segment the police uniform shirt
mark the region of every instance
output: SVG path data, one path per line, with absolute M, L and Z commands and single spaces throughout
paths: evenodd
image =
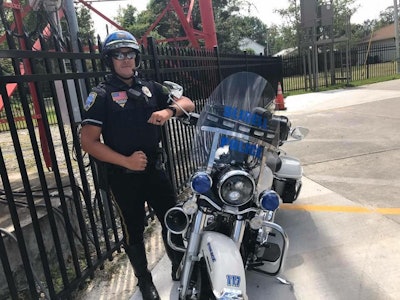
M 166 108 L 168 105 L 168 93 L 163 89 L 161 85 L 152 81 L 145 81 L 135 78 L 133 85 L 129 87 L 116 76 L 112 75 L 107 77 L 105 82 L 92 89 L 92 91 L 87 98 L 82 126 L 88 124 L 101 127 L 104 143 L 117 152 L 127 156 L 138 150 L 145 152 L 151 165 L 156 159 L 156 154 L 160 138 L 160 127 L 147 122 L 153 112 L 159 110 Z

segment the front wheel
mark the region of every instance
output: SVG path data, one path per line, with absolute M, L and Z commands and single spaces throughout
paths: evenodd
M 215 300 L 215 297 L 212 292 L 212 289 L 209 278 L 206 265 L 204 259 L 201 260 L 194 265 L 192 274 L 187 294 L 184 300 L 211 300 Z M 183 300 L 181 297 L 180 300 Z

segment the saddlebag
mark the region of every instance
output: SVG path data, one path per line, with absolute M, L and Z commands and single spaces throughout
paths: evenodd
M 301 183 L 294 179 L 276 178 L 274 178 L 273 185 L 273 189 L 279 194 L 283 201 L 283 203 L 290 203 L 294 202 L 297 198 L 300 192 L 301 188 Z
M 282 163 L 281 167 L 274 175 L 273 185 L 273 189 L 279 194 L 282 199 L 284 203 L 291 203 L 295 201 L 300 193 L 301 187 L 302 169 L 301 164 L 299 160 L 295 158 L 290 156 L 282 155 L 280 158 Z

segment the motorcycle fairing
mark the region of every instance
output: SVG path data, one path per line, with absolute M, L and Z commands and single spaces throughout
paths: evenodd
M 217 299 L 221 299 L 223 292 L 227 293 L 231 293 L 236 295 L 241 294 L 243 299 L 247 299 L 246 288 L 246 281 L 243 263 L 241 255 L 235 243 L 227 236 L 217 232 L 212 232 L 206 231 L 202 233 L 202 238 L 200 246 L 200 252 L 205 260 L 210 278 L 210 282 L 212 285 L 213 292 Z
M 278 147 L 283 127 L 281 117 L 273 114 L 275 106 L 274 104 L 275 94 L 273 87 L 267 80 L 257 74 L 249 72 L 238 72 L 224 79 L 208 98 L 197 122 L 197 132 L 193 145 L 194 157 L 198 158 L 204 170 L 210 172 L 214 165 L 222 162 L 216 154 L 221 149 L 228 149 L 229 160 L 244 165 L 252 167 L 258 165 L 261 169 L 258 174 L 263 174 L 268 154 Z M 259 178 L 254 178 L 258 183 Z

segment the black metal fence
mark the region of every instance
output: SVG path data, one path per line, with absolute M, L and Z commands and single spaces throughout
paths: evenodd
M 35 51 L 19 50 L 22 42 L 28 50 L 34 48 L 27 37 L 15 36 L 7 33 L 7 50 L 0 50 L 1 75 L 0 94 L 0 118 L 3 126 L 0 135 L 0 261 L 0 299 L 70 299 L 73 292 L 108 259 L 112 259 L 112 252 L 120 251 L 123 238 L 119 220 L 107 195 L 107 187 L 102 184 L 100 165 L 95 163 L 81 150 L 79 134 L 82 103 L 90 91 L 107 73 L 96 47 L 92 42 L 85 51 L 78 42 L 78 50 L 73 51 L 69 43 L 61 46 L 57 40 L 41 38 L 35 45 Z M 199 109 L 222 78 L 238 71 L 253 71 L 276 83 L 282 80 L 282 59 L 262 56 L 238 55 L 218 55 L 218 51 L 156 47 L 154 39 L 148 39 L 149 48 L 143 49 L 143 62 L 142 75 L 160 82 L 167 79 L 184 85 L 186 95 L 193 99 Z M 189 176 L 197 164 L 188 157 L 192 133 L 190 129 L 173 120 L 166 127 L 163 144 L 169 157 L 169 171 L 177 193 L 182 191 Z
M 396 74 L 397 70 L 396 53 L 395 45 L 389 45 L 381 44 L 371 46 L 365 45 L 353 48 L 346 51 L 346 49 L 336 49 L 332 58 L 329 52 L 323 49 L 318 55 L 318 79 L 314 79 L 314 71 L 310 52 L 302 55 L 291 55 L 283 57 L 283 73 L 284 81 L 283 88 L 285 91 L 314 90 L 315 83 L 314 80 L 317 80 L 318 87 L 326 87 L 343 83 L 349 83 L 353 81 L 360 81 L 372 78 L 388 76 Z M 334 68 L 330 68 L 333 61 Z

